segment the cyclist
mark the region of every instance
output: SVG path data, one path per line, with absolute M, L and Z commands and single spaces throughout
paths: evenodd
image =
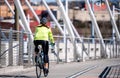
M 49 49 L 49 39 L 50 41 L 52 46 L 54 46 L 55 45 L 53 35 L 51 29 L 46 25 L 47 21 L 47 18 L 43 17 L 41 20 L 41 24 L 36 27 L 35 32 L 34 38 L 35 52 L 35 63 L 37 59 L 36 55 L 37 55 L 39 51 L 38 46 L 38 45 L 42 45 L 42 47 L 44 54 L 44 62 L 45 64 L 44 65 L 45 69 L 44 70 L 47 77 L 49 71 L 48 67 L 49 59 L 48 53 Z

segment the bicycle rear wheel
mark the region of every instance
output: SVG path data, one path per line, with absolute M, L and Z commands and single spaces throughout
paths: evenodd
M 37 56 L 37 60 L 36 67 L 36 74 L 37 78 L 40 78 L 41 76 L 42 71 L 40 62 L 39 61 L 41 60 L 39 56 Z
M 41 76 L 42 69 L 41 69 L 39 64 L 37 65 L 36 66 L 36 74 L 37 78 L 40 78 Z

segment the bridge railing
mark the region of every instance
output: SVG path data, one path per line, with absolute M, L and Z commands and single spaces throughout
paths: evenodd
M 83 42 L 80 42 L 78 38 L 75 38 L 75 42 L 76 40 L 75 44 L 76 46 L 75 46 L 71 45 L 73 44 L 71 43 L 69 38 L 72 38 L 70 37 L 66 37 L 66 39 L 67 43 L 65 45 L 64 40 L 63 36 L 54 36 L 54 37 L 56 40 L 56 46 L 55 50 L 56 49 L 55 51 L 57 55 L 57 57 L 53 59 L 52 56 L 50 56 L 52 60 L 58 61 L 56 62 L 58 63 L 62 60 L 64 62 L 76 61 L 76 60 L 73 60 L 79 56 L 80 55 L 76 53 L 76 48 L 77 45 L 79 49 L 80 46 L 80 48 L 82 47 L 81 57 L 80 60 L 77 60 L 79 61 L 93 60 L 109 58 L 116 58 L 120 57 L 120 41 L 115 39 L 112 39 L 112 37 L 109 39 L 104 39 L 105 45 L 105 49 L 106 47 L 105 51 L 102 46 L 101 39 L 97 38 L 84 38 L 84 37 L 82 38 Z M 107 53 L 106 56 L 105 56 L 102 54 Z
M 31 40 L 30 42 L 30 34 L 23 31 L 16 31 L 11 28 L 12 29 L 0 29 L 0 65 L 3 66 L 1 65 L 6 66 L 21 65 L 29 64 L 27 65 L 31 65 L 32 63 L 31 58 L 33 59 L 32 55 L 33 51 L 33 45 Z
M 51 45 L 49 51 L 49 58 L 51 62 L 57 62 L 55 63 L 64 62 L 70 62 L 75 61 L 77 60 L 73 60 L 79 56 L 75 51 L 76 51 L 75 47 L 78 46 L 83 47 L 83 43 L 84 44 L 84 48 L 82 50 L 81 54 L 82 56 L 79 61 L 83 61 L 83 57 L 85 61 L 90 60 L 94 60 L 106 58 L 116 58 L 120 57 L 120 41 L 115 39 L 104 39 L 106 49 L 104 52 L 102 47 L 101 40 L 98 38 L 94 38 L 94 42 L 93 43 L 93 38 L 84 38 L 82 37 L 83 42 L 80 42 L 78 38 L 75 38 L 75 44 L 76 46 L 73 46 L 70 40 L 71 37 L 67 36 L 66 39 L 66 43 L 64 43 L 64 37 L 62 36 L 54 36 L 55 42 L 55 48 L 54 53 L 51 49 Z M 12 29 L 12 28 L 8 30 L 0 28 L 0 65 L 2 66 L 6 66 L 23 65 L 30 65 L 28 66 L 34 65 L 34 46 L 33 41 L 30 40 L 30 35 L 32 35 L 23 31 L 16 31 Z M 107 52 L 107 53 L 106 57 L 101 57 L 104 55 L 102 55 L 106 50 Z

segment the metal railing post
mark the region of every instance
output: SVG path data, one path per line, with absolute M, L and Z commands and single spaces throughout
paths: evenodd
M 120 40 L 118 40 L 118 59 L 120 55 Z
M 96 61 L 96 50 L 97 46 L 96 48 L 97 44 L 95 40 L 95 43 L 92 44 L 95 44 L 95 48 L 94 46 L 95 50 L 94 58 Z
M 117 46 L 118 42 L 117 44 L 118 41 L 116 39 L 115 43 L 116 47 L 115 50 L 116 54 L 115 52 L 116 56 L 114 57 L 117 58 L 118 52 L 118 44 Z
M 59 50 L 60 52 L 59 45 L 59 37 L 57 40 L 57 45 L 56 43 L 57 49 L 57 64 L 59 64 Z
M 28 64 L 30 67 L 31 63 L 31 47 L 32 49 L 31 45 L 32 47 L 30 36 L 31 34 L 29 32 L 28 37 Z
M 8 55 L 9 61 L 8 62 L 9 64 L 7 65 L 12 66 L 13 64 L 13 47 L 12 49 L 13 43 L 13 32 L 12 28 L 10 28 L 9 39 L 9 48 Z
M 22 30 L 19 34 L 19 60 L 18 65 L 23 65 L 23 58 L 24 46 L 23 33 L 23 32 Z
M 1 54 L 1 35 L 2 31 L 1 30 L 1 25 L 0 28 L 0 56 Z M 0 58 L 0 67 L 1 65 L 1 56 Z
M 90 60 L 90 42 L 91 42 L 89 38 L 88 40 L 88 57 Z
M 67 64 L 68 59 L 67 61 L 68 57 L 67 46 L 67 37 L 65 37 L 65 51 L 64 49 L 65 53 L 65 61 Z
M 74 61 L 76 61 L 78 57 L 76 50 L 76 39 L 72 39 L 74 40 L 73 48 L 74 54 L 75 52 L 74 57 Z M 80 62 L 80 59 L 79 60 Z
M 110 59 L 112 55 L 112 44 L 110 44 Z M 110 40 L 111 42 L 113 41 L 111 40 Z
M 30 60 L 32 57 L 32 62 L 30 63 L 34 64 L 34 57 L 33 59 L 34 55 L 33 52 L 34 54 L 34 45 L 32 41 L 31 43 L 31 55 Z
M 114 59 L 114 55 L 115 47 L 115 40 L 113 40 L 113 51 L 112 55 L 113 53 L 113 57 Z
M 82 61 L 85 61 L 84 54 L 83 48 L 84 46 L 84 42 L 80 43 L 82 44 Z
M 103 52 L 102 47 L 101 39 L 99 39 L 100 47 L 100 58 L 102 58 L 102 50 Z

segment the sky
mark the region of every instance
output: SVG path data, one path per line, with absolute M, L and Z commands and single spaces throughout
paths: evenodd
M 48 2 L 55 2 L 57 0 L 45 0 Z M 35 2 L 36 1 L 42 1 L 40 0 L 30 0 Z M 118 0 L 109 0 L 112 1 L 120 1 Z M 91 0 L 94 1 L 100 1 L 98 0 Z M 71 0 L 67 0 L 69 1 Z M 78 1 L 79 0 L 77 0 L 77 1 Z
M 48 2 L 54 2 L 56 0 L 45 0 Z M 33 2 L 38 1 L 42 1 L 40 0 L 30 0 Z
M 45 0 L 48 2 L 53 2 L 57 0 L 55 0 Z M 42 1 L 40 0 L 31 0 L 32 2 L 35 1 L 33 2 L 38 1 Z M 95 1 L 97 0 L 92 0 Z M 68 0 L 68 1 L 69 1 L 70 0 Z

